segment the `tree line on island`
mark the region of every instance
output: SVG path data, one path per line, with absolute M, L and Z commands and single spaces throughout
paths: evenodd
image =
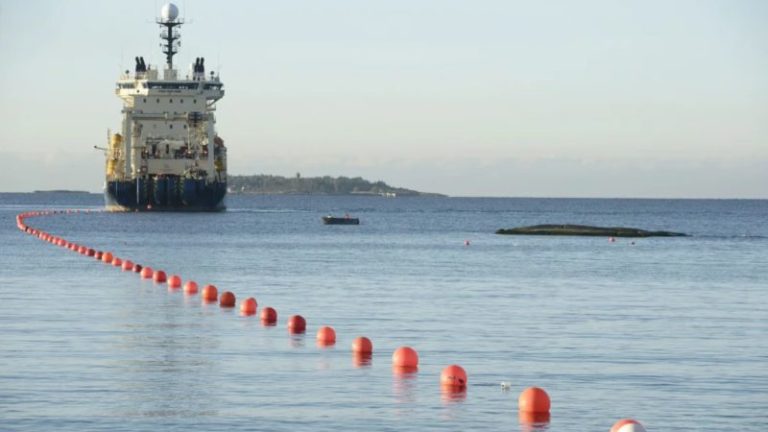
M 351 178 L 342 176 L 338 177 L 325 176 L 321 177 L 302 177 L 298 172 L 295 177 L 288 177 L 262 174 L 256 175 L 228 175 L 228 187 L 231 193 L 256 194 L 297 194 L 320 195 L 368 195 L 392 197 L 397 196 L 444 196 L 439 194 L 421 192 L 404 188 L 393 187 L 382 181 L 371 182 L 360 177 Z

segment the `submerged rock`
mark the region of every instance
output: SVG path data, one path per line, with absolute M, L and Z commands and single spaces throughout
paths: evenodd
M 621 237 L 676 237 L 685 236 L 687 234 L 667 231 L 649 231 L 635 228 L 621 227 L 600 227 L 581 225 L 564 225 L 546 224 L 544 225 L 539 225 L 497 230 L 495 234 L 522 235 L 559 235 L 582 236 L 598 236 Z

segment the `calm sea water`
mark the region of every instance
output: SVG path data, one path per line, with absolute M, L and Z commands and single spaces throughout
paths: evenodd
M 203 284 L 210 283 L 278 309 L 280 325 L 268 329 L 234 311 L 201 305 L 199 296 L 189 297 L 23 234 L 15 228 L 14 215 L 25 210 L 56 208 L 101 208 L 101 195 L 0 194 L 0 431 L 68 431 L 249 430 L 292 431 L 343 430 L 490 430 L 607 431 L 618 418 L 635 417 L 652 430 L 763 431 L 768 425 L 768 201 L 724 200 L 642 200 L 314 197 L 228 197 L 228 212 L 217 214 L 77 214 L 30 219 L 29 224 L 67 238 Z M 608 241 L 604 238 L 497 236 L 496 228 L 540 223 L 582 223 L 684 231 L 692 237 Z M 531 384 L 545 388 L 553 399 L 550 423 L 533 427 L 519 422 L 517 394 Z M 468 371 L 470 385 L 465 395 L 443 395 L 439 385 L 440 369 L 456 362 Z M 398 346 L 411 345 L 420 353 L 420 371 L 408 377 L 392 374 L 391 353 Z M 375 352 L 369 365 L 355 365 L 348 346 L 358 334 L 372 338 Z M 361 226 L 323 226 L 320 216 L 346 212 L 361 218 Z M 334 348 L 317 348 L 313 335 L 320 325 L 332 325 L 338 333 Z M 308 319 L 308 333 L 302 337 L 288 336 L 284 319 L 297 312 Z

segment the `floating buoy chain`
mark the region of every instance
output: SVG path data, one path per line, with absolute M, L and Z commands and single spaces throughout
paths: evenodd
M 138 273 L 142 279 L 151 279 L 157 284 L 167 284 L 169 290 L 183 289 L 186 295 L 196 295 L 198 291 L 198 284 L 190 279 L 182 285 L 182 278 L 175 274 L 168 277 L 163 270 L 154 270 L 148 266 L 143 266 L 130 260 L 117 257 L 111 252 L 98 250 L 72 242 L 26 224 L 26 220 L 37 217 L 61 214 L 77 214 L 100 213 L 105 210 L 77 209 L 30 211 L 21 213 L 16 216 L 16 224 L 18 229 L 41 240 L 119 268 L 126 272 Z M 548 422 L 551 405 L 550 398 L 546 391 L 538 387 L 527 387 L 520 395 L 518 399 L 519 416 L 522 423 L 537 423 Z M 468 383 L 467 373 L 460 365 L 452 364 L 441 370 L 440 383 L 444 392 L 455 393 L 465 393 Z M 392 357 L 392 365 L 394 373 L 414 373 L 418 371 L 419 356 L 416 350 L 408 346 L 401 346 L 394 351 Z M 234 308 L 236 304 L 235 294 L 229 291 L 223 291 L 220 295 L 216 286 L 208 283 L 202 290 L 201 297 L 203 303 L 218 303 L 223 308 Z M 352 352 L 356 359 L 365 358 L 370 359 L 373 351 L 373 344 L 369 338 L 361 336 L 354 339 L 352 345 Z M 627 418 L 617 421 L 609 432 L 645 432 L 643 425 L 636 420 Z M 317 330 L 316 339 L 319 347 L 333 346 L 336 341 L 336 333 L 332 326 L 322 326 Z M 305 318 L 300 315 L 291 315 L 286 323 L 290 334 L 305 334 L 307 325 Z M 275 326 L 277 321 L 277 311 L 271 307 L 265 307 L 261 310 L 260 319 L 264 326 Z M 254 297 L 249 297 L 240 303 L 240 313 L 244 316 L 256 315 L 258 304 Z M 510 388 L 509 383 L 502 382 L 502 390 Z M 466 239 L 465 246 L 469 246 L 470 242 Z

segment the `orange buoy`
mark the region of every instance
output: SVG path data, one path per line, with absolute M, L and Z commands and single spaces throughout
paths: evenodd
M 396 349 L 393 354 L 392 357 L 393 366 L 403 368 L 418 368 L 418 361 L 419 361 L 417 352 L 412 348 L 407 346 L 403 346 Z
M 176 289 L 181 287 L 182 280 L 181 279 L 178 275 L 173 275 L 168 278 L 167 283 L 168 283 L 168 287 L 172 289 Z
M 156 270 L 153 274 L 153 279 L 155 283 L 161 284 L 166 282 L 167 278 L 166 274 L 164 271 L 160 270 Z
M 300 333 L 304 333 L 306 329 L 306 320 L 300 315 L 293 315 L 288 319 L 287 326 L 290 333 L 296 334 Z
M 220 299 L 220 305 L 221 307 L 230 308 L 235 307 L 236 302 L 236 298 L 234 294 L 230 291 L 226 291 L 221 294 Z
M 459 388 L 465 388 L 467 385 L 467 375 L 465 371 L 461 366 L 457 365 L 451 365 L 444 368 L 441 373 L 440 380 L 441 385 L 446 387 Z
M 255 315 L 257 308 L 257 303 L 255 298 L 251 297 L 245 299 L 241 304 L 240 311 L 242 315 Z
M 203 288 L 201 298 L 202 296 L 203 301 L 208 302 L 213 302 L 217 301 L 218 296 L 218 292 L 217 288 L 213 285 L 208 284 Z
M 549 413 L 551 404 L 549 396 L 546 391 L 538 387 L 529 387 L 522 392 L 519 397 L 518 403 L 520 411 L 535 413 Z
M 149 267 L 145 267 L 140 270 L 140 274 L 143 279 L 151 279 L 153 276 L 153 270 Z
M 134 266 L 133 262 L 129 260 L 125 260 L 122 264 L 122 270 L 125 271 L 129 271 L 133 270 L 133 266 Z
M 94 256 L 95 259 L 101 261 L 101 260 L 103 256 L 103 252 L 101 251 L 96 251 L 96 252 Z
M 527 428 L 524 430 L 541 430 L 535 426 L 542 426 L 550 422 L 550 412 L 538 413 L 528 412 L 522 411 L 518 412 L 519 419 L 519 423 L 525 425 L 529 426 L 533 426 L 533 428 Z
M 184 285 L 184 292 L 191 295 L 196 294 L 198 291 L 198 286 L 196 282 L 192 281 L 187 281 Z
M 610 432 L 647 432 L 641 423 L 633 419 L 628 418 L 626 419 L 622 419 L 618 421 L 614 424 L 610 430 Z
M 87 248 L 88 247 L 80 245 L 78 249 L 78 253 L 85 255 L 87 252 Z
M 111 263 L 111 262 L 113 258 L 113 254 L 110 252 L 104 252 L 102 255 L 102 262 L 107 263 Z
M 333 345 L 336 340 L 336 335 L 335 331 L 332 327 L 328 326 L 322 326 L 317 330 L 316 338 L 317 342 L 323 345 Z
M 277 321 L 277 312 L 274 308 L 270 307 L 266 307 L 261 311 L 260 318 L 262 324 L 267 325 L 275 325 Z
M 122 265 L 122 261 L 120 258 L 116 257 L 114 257 L 112 261 L 112 265 L 116 267 L 121 267 Z
M 368 354 L 372 353 L 373 349 L 372 343 L 370 339 L 366 337 L 361 336 L 354 339 L 352 345 L 352 353 Z

